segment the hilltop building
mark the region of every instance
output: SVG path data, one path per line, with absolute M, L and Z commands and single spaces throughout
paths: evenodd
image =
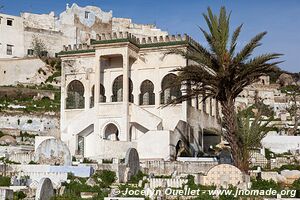
M 167 35 L 167 32 L 162 31 L 153 25 L 138 24 L 132 23 L 132 19 L 122 18 L 116 18 L 112 16 L 112 11 L 106 12 L 97 7 L 92 6 L 80 7 L 74 3 L 70 8 L 67 4 L 66 10 L 57 16 L 52 12 L 48 14 L 43 14 L 23 13 L 19 16 L 8 15 L 0 13 L 0 58 L 20 58 L 33 55 L 34 53 L 33 41 L 36 39 L 44 44 L 46 48 L 44 53 L 53 56 L 62 50 L 62 44 L 77 44 L 88 43 L 92 39 L 96 39 L 96 33 L 108 33 L 124 31 L 132 33 L 139 37 L 154 36 L 154 35 L 161 36 Z

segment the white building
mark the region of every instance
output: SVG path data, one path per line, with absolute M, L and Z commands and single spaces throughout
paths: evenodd
M 141 37 L 159 35 L 166 36 L 167 32 L 162 31 L 153 25 L 133 24 L 131 19 L 123 18 L 114 18 L 112 15 L 112 11 L 106 12 L 97 7 L 92 6 L 80 7 L 76 4 L 73 4 L 70 8 L 67 4 L 65 11 L 56 17 L 53 11 L 48 14 L 43 14 L 23 13 L 19 16 L 8 15 L 0 13 L 0 58 L 10 58 L 32 56 L 34 52 L 32 43 L 35 37 L 36 38 L 47 46 L 45 50 L 51 57 L 62 50 L 62 44 L 76 44 L 89 43 L 91 39 L 96 39 L 96 33 L 111 33 L 114 31 L 126 31 Z
M 0 14 L 0 58 L 10 58 L 16 56 L 21 58 L 24 54 L 24 46 L 23 21 L 21 17 L 14 16 L 2 14 Z
M 208 99 L 203 103 L 199 103 L 201 99 L 195 99 L 190 102 L 183 102 L 175 106 L 161 107 L 170 100 L 182 94 L 185 90 L 180 85 L 170 88 L 170 83 L 174 82 L 176 74 L 169 72 L 180 66 L 186 66 L 187 60 L 178 55 L 165 55 L 172 48 L 181 48 L 186 49 L 193 48 L 197 43 L 187 36 L 158 36 L 143 38 L 138 38 L 128 32 L 124 33 L 119 33 L 97 35 L 97 40 L 93 40 L 90 46 L 86 45 L 77 45 L 65 47 L 65 51 L 60 53 L 63 63 L 61 93 L 61 138 L 69 147 L 72 155 L 77 154 L 96 159 L 123 158 L 128 148 L 133 147 L 137 149 L 141 159 L 159 159 L 172 160 L 183 150 L 190 150 L 194 155 L 203 149 L 207 151 L 210 145 L 217 145 L 221 140 L 217 133 L 220 129 L 217 119 L 219 107 L 214 99 Z

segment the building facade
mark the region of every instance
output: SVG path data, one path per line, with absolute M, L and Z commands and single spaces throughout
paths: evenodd
M 162 31 L 153 25 L 134 24 L 131 19 L 123 18 L 116 18 L 112 16 L 112 11 L 106 12 L 97 7 L 91 6 L 81 7 L 74 3 L 71 7 L 66 6 L 66 10 L 57 16 L 56 17 L 53 11 L 48 14 L 43 14 L 23 13 L 19 16 L 8 15 L 0 13 L 0 58 L 20 58 L 34 55 L 34 42 L 38 41 L 44 44 L 44 50 L 49 56 L 53 56 L 62 50 L 62 44 L 77 44 L 88 43 L 92 39 L 96 39 L 96 33 L 111 33 L 114 31 L 125 31 L 133 33 L 137 36 L 141 37 L 159 35 L 167 35 L 167 32 Z
M 187 152 L 195 156 L 201 151 L 206 151 L 212 145 L 217 145 L 221 141 L 218 133 L 220 129 L 217 118 L 219 114 L 218 105 L 214 99 L 208 99 L 202 103 L 200 97 L 189 102 L 183 102 L 177 105 L 164 107 L 170 100 L 183 94 L 187 89 L 181 86 L 170 87 L 170 83 L 175 82 L 176 74 L 170 71 L 178 67 L 187 65 L 187 60 L 178 55 L 165 54 L 172 48 L 189 49 L 198 44 L 187 36 L 159 36 L 140 38 L 127 32 L 119 32 L 117 33 L 97 35 L 96 40 L 92 40 L 90 46 L 84 45 L 65 46 L 60 55 L 63 64 L 61 90 L 61 138 L 70 148 L 72 155 L 79 155 L 95 159 L 124 158 L 127 149 L 132 147 L 137 149 L 141 159 L 156 159 L 173 160 L 183 152 Z

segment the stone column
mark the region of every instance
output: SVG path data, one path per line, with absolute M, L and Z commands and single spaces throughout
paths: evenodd
M 95 63 L 96 67 L 95 72 L 95 91 L 94 96 L 95 106 L 98 110 L 99 105 L 97 104 L 99 104 L 100 92 L 100 80 L 101 64 L 101 55 L 97 53 L 96 54 Z
M 90 109 L 90 97 L 91 95 L 90 82 L 89 80 L 86 80 L 85 88 L 84 93 L 84 104 L 85 102 L 84 109 L 86 110 Z
M 96 51 L 95 58 L 95 81 L 94 98 L 94 108 L 96 111 L 96 115 L 98 114 L 99 110 L 99 103 L 100 85 L 100 81 L 101 63 L 101 55 L 100 53 Z M 94 131 L 98 137 L 101 133 L 99 132 L 101 131 L 100 128 L 99 120 L 97 118 L 96 121 L 94 123 Z M 99 136 L 98 138 L 100 138 Z
M 186 122 L 187 122 L 188 116 L 188 101 L 183 101 L 182 104 L 182 120 Z M 187 89 L 188 89 L 186 84 L 184 82 L 181 86 L 181 91 L 182 95 L 185 95 L 187 93 Z
M 129 59 L 128 50 L 127 48 L 125 52 L 123 55 L 123 113 L 124 129 L 124 133 L 121 132 L 120 136 L 120 140 L 127 141 L 129 137 Z

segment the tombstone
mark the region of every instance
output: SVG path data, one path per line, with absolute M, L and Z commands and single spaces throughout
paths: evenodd
M 39 183 L 36 192 L 35 200 L 50 200 L 54 195 L 54 190 L 53 185 L 50 179 L 48 178 L 42 178 Z
M 53 138 L 49 139 L 47 139 L 42 142 L 37 148 L 35 152 L 35 162 L 38 162 L 39 164 L 56 165 L 70 166 L 72 163 L 72 159 L 71 154 L 66 144 L 64 143 L 60 140 Z
M 129 168 L 130 171 L 130 175 L 136 175 L 138 172 L 140 168 L 140 162 L 138 153 L 136 149 L 134 148 L 129 148 L 126 153 L 125 161 L 125 165 Z
M 97 184 L 93 178 L 91 177 L 86 181 L 86 185 L 93 187 L 94 186 Z

